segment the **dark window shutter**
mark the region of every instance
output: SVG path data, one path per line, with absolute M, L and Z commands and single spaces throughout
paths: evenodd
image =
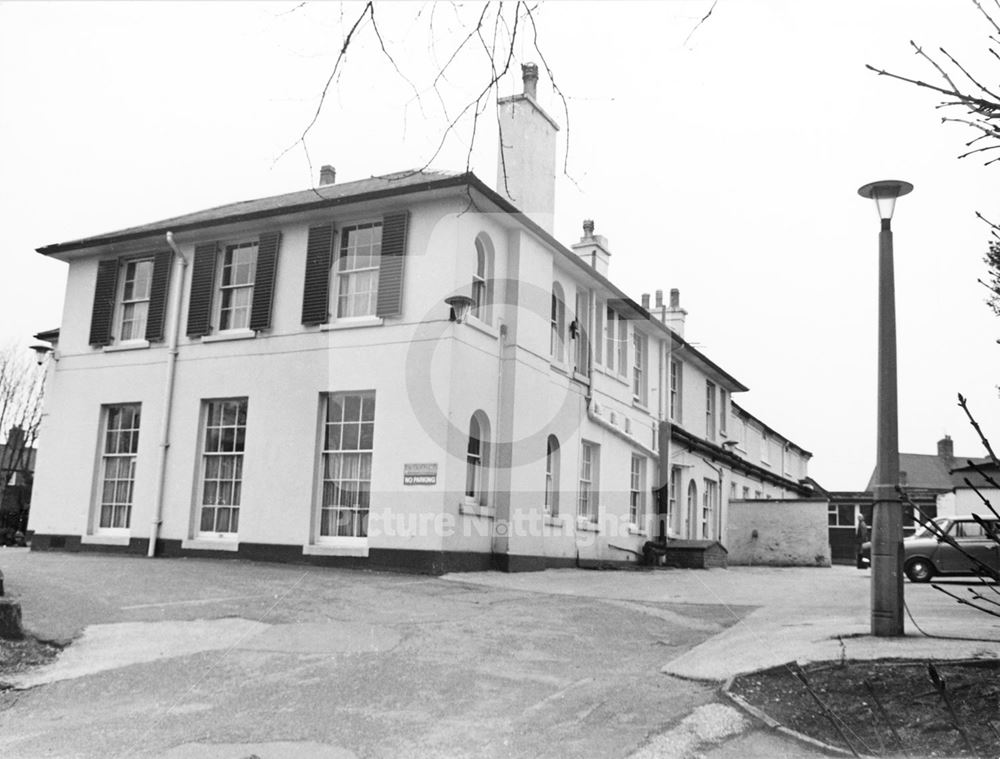
M 270 328 L 274 283 L 281 232 L 274 231 L 261 234 L 259 240 L 252 300 L 252 307 L 249 325 L 250 329 L 257 330 Z
M 408 222 L 409 212 L 403 212 L 383 216 L 382 241 L 376 314 L 379 317 L 399 316 L 402 310 L 403 268 L 406 251 Z
M 203 243 L 195 247 L 187 325 L 187 337 L 199 337 L 209 333 L 211 328 L 210 321 L 212 309 L 212 300 L 217 257 L 217 242 Z
M 163 250 L 154 254 L 154 260 L 145 336 L 146 340 L 153 342 L 163 340 L 163 331 L 164 321 L 169 285 L 171 264 L 173 260 L 172 250 Z
M 332 225 L 310 227 L 308 237 L 301 323 L 308 325 L 325 323 L 329 316 L 329 284 L 334 232 Z
M 110 344 L 116 294 L 119 263 L 117 259 L 99 261 L 95 290 L 89 340 L 91 346 L 102 346 Z

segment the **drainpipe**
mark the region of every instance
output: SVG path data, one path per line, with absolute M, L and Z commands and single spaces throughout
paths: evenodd
M 162 517 L 165 486 L 166 463 L 170 441 L 170 424 L 172 411 L 175 371 L 178 352 L 178 343 L 184 278 L 187 261 L 175 243 L 172 232 L 168 231 L 165 239 L 174 254 L 173 262 L 171 315 L 168 330 L 168 350 L 165 371 L 160 447 L 154 504 L 154 512 L 151 528 L 147 556 L 151 558 L 155 556 L 155 549 Z

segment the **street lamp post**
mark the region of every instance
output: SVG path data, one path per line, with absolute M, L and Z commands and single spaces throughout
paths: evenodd
M 877 403 L 877 454 L 874 484 L 874 510 L 871 541 L 872 584 L 871 589 L 871 631 L 874 636 L 903 636 L 903 589 L 902 508 L 896 488 L 899 477 L 896 349 L 894 291 L 893 243 L 890 223 L 897 197 L 908 194 L 914 188 L 910 183 L 894 180 L 885 180 L 865 185 L 857 190 L 861 196 L 875 200 L 881 223 L 879 238 L 878 376 Z

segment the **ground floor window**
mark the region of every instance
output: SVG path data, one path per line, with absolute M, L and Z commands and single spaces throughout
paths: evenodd
M 554 435 L 549 435 L 547 440 L 544 511 L 548 515 L 557 516 L 559 512 L 558 500 L 559 488 L 559 441 Z
M 101 480 L 98 527 L 102 530 L 123 530 L 129 528 L 133 498 L 140 419 L 140 404 L 124 404 L 105 407 L 104 430 L 101 466 Z
M 631 458 L 630 485 L 630 513 L 629 518 L 631 524 L 640 525 L 644 517 L 645 503 L 646 458 L 633 454 Z
M 333 393 L 326 398 L 322 461 L 323 475 L 319 527 L 320 538 L 344 537 L 367 537 L 370 504 L 375 410 L 375 392 Z
M 202 462 L 201 510 L 199 530 L 201 534 L 218 536 L 235 535 L 238 531 L 247 417 L 247 398 L 206 401 L 205 405 Z
M 581 458 L 579 482 L 578 509 L 578 516 L 596 522 L 598 518 L 597 508 L 598 504 L 597 497 L 599 462 L 599 449 L 597 445 L 584 441 L 581 445 Z
M 679 501 L 681 485 L 681 468 L 677 466 L 672 466 L 670 472 L 670 476 L 668 490 L 668 506 L 667 523 L 671 527 L 675 534 L 680 534 L 680 527 L 681 517 L 679 509 Z
M 700 538 L 705 539 L 711 539 L 714 526 L 714 516 L 718 503 L 718 484 L 715 480 L 707 479 L 704 480 L 704 488 L 702 496 L 702 505 L 700 523 Z

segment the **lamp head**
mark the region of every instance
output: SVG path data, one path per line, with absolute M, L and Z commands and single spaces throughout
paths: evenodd
M 38 344 L 30 347 L 34 351 L 37 364 L 40 365 L 44 362 L 46 355 L 53 350 L 50 346 Z
M 445 302 L 451 309 L 450 320 L 460 324 L 465 321 L 473 302 L 471 297 L 464 295 L 454 295 L 445 298 Z
M 900 197 L 909 193 L 913 190 L 913 185 L 907 182 L 899 180 L 883 180 L 863 185 L 857 192 L 861 196 L 875 200 L 880 219 L 891 220 L 893 214 L 896 198 Z

